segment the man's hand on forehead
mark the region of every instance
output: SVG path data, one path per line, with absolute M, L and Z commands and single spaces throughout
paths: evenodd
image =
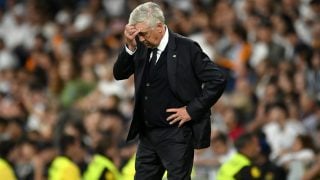
M 129 49 L 133 50 L 135 49 L 137 44 L 136 43 L 135 39 L 136 35 L 140 32 L 139 31 L 135 26 L 128 24 L 125 26 L 125 30 L 124 32 L 126 44 L 128 45 Z
M 136 28 L 135 25 L 129 25 L 127 30 L 129 31 L 127 32 L 131 35 L 135 33 L 139 33 L 136 31 L 139 31 L 140 33 L 139 29 Z

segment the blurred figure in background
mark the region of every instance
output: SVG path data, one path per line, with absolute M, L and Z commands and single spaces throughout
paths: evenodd
M 227 27 L 227 32 L 226 34 L 228 38 L 229 42 L 229 44 L 226 48 L 222 50 L 223 56 L 217 59 L 217 63 L 228 69 L 232 70 L 232 75 L 234 78 L 241 77 L 245 76 L 248 70 L 247 69 L 248 62 L 251 56 L 251 53 L 252 49 L 251 44 L 248 43 L 247 38 L 247 33 L 245 29 L 242 25 L 238 24 L 235 24 L 228 28 Z
M 33 163 L 33 159 L 38 152 L 38 148 L 36 142 L 32 140 L 27 139 L 23 139 L 17 146 L 19 153 L 19 160 L 18 158 L 15 164 L 15 168 L 18 178 L 18 179 L 29 180 L 35 179 L 35 173 L 34 175 L 35 169 L 35 167 Z
M 258 41 L 253 45 L 253 53 L 250 60 L 250 65 L 255 68 L 257 64 L 258 64 L 262 61 L 268 61 L 273 65 L 277 65 L 282 61 L 284 60 L 285 51 L 284 47 L 274 41 L 272 37 L 272 32 L 273 28 L 271 22 L 267 21 L 262 21 L 258 27 L 257 36 Z
M 10 141 L 0 141 L 0 175 L 1 179 L 11 180 L 15 180 L 17 179 L 15 174 L 14 169 L 11 164 L 10 155 L 11 154 L 14 147 L 14 142 Z
M 283 180 L 287 178 L 287 173 L 286 169 L 280 166 L 279 166 L 270 159 L 270 155 L 272 151 L 267 141 L 264 133 L 260 131 L 258 131 L 257 134 L 259 141 L 260 152 L 258 156 L 254 160 L 254 164 L 258 166 L 261 171 L 261 178 L 259 179 L 270 180 Z
M 288 169 L 288 180 L 301 179 L 304 173 L 310 166 L 313 162 L 316 157 L 315 154 L 315 150 L 316 150 L 314 145 L 313 140 L 310 136 L 306 135 L 298 135 L 295 139 L 294 143 L 291 148 L 285 151 L 283 151 L 277 160 L 277 164 L 278 164 Z
M 319 155 L 316 159 L 314 164 L 312 164 L 312 165 L 309 169 L 308 168 L 305 172 L 302 178 L 304 180 L 311 180 L 316 179 L 320 177 L 320 157 Z
M 61 136 L 61 137 L 59 145 L 60 155 L 55 158 L 52 163 L 49 169 L 49 174 L 48 179 L 51 180 L 81 180 L 81 174 L 80 169 L 77 165 L 75 161 L 79 152 L 81 146 L 79 141 L 78 138 L 68 135 L 63 135 L 65 136 Z
M 116 142 L 111 137 L 111 133 L 109 134 L 105 134 L 101 136 L 103 136 L 100 140 L 96 148 L 95 153 L 92 158 L 91 162 L 88 165 L 87 169 L 84 174 L 84 180 L 123 180 L 119 171 L 120 161 L 119 150 L 118 150 Z
M 223 119 L 227 127 L 228 138 L 229 138 L 233 141 L 235 141 L 242 133 L 243 135 L 244 129 L 240 123 L 238 119 L 239 116 L 238 115 L 235 109 L 236 108 L 230 107 L 228 108 L 227 108 L 223 114 Z
M 6 48 L 6 46 L 4 41 L 0 36 L 0 71 L 2 71 L 8 69 L 13 69 L 19 66 L 17 58 Z
M 217 180 L 224 180 L 229 179 L 227 180 L 253 179 L 257 179 L 261 178 L 261 171 L 257 166 L 253 164 L 254 159 L 259 155 L 260 148 L 258 139 L 256 135 L 251 133 L 244 133 L 236 139 L 235 143 L 235 147 L 237 151 L 233 156 L 231 156 L 229 160 L 224 163 L 218 171 L 217 176 Z
M 281 103 L 275 103 L 268 106 L 267 109 L 269 122 L 263 127 L 263 131 L 266 135 L 267 142 L 270 144 L 272 150 L 271 157 L 272 160 L 276 159 L 283 151 L 291 147 L 294 142 L 295 138 L 300 134 L 304 133 L 305 131 L 304 126 L 299 122 L 288 119 L 289 115 L 288 109 L 284 103 L 280 102 Z
M 195 167 L 196 179 L 206 179 L 215 180 L 220 166 L 230 159 L 235 152 L 235 151 L 230 140 L 227 135 L 221 132 L 215 132 L 217 133 L 213 133 L 211 140 L 211 145 L 209 149 L 201 151 L 197 151 L 195 155 L 195 158 L 194 163 Z

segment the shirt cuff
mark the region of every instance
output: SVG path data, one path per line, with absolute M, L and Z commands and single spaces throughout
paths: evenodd
M 125 45 L 125 49 L 126 51 L 129 55 L 133 55 L 135 52 L 137 48 L 136 47 L 134 51 L 132 51 L 126 46 L 128 45 Z

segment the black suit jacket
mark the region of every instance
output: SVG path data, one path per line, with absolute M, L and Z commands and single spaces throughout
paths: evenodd
M 191 123 L 193 135 L 194 146 L 196 149 L 205 148 L 210 146 L 210 135 L 211 131 L 210 118 L 210 109 L 222 94 L 226 84 L 226 77 L 222 70 L 210 60 L 197 43 L 191 40 L 169 31 L 169 40 L 167 46 L 168 50 L 167 59 L 167 65 L 168 77 L 171 90 L 180 101 L 187 106 L 187 111 L 192 118 Z M 113 69 L 115 79 L 120 80 L 129 78 L 134 73 L 135 89 L 135 98 L 137 99 L 141 93 L 140 91 L 141 81 L 146 63 L 149 58 L 147 54 L 147 48 L 142 43 L 138 42 L 137 45 L 137 49 L 134 55 L 129 55 L 124 48 L 120 53 Z M 130 128 L 127 139 L 128 141 L 134 139 L 142 127 L 141 116 L 137 111 L 137 103 L 136 103 Z

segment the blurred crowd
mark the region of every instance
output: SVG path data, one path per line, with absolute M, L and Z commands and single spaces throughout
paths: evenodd
M 123 31 L 131 11 L 144 0 L 0 0 L 0 158 L 4 159 L 11 165 L 17 178 L 25 180 L 34 179 L 38 180 L 48 178 L 51 162 L 61 153 L 68 154 L 84 174 L 93 154 L 98 152 L 102 145 L 107 156 L 121 172 L 135 154 L 137 141 L 126 144 L 125 140 L 132 113 L 134 100 L 133 77 L 124 81 L 114 81 L 112 69 L 118 53 L 123 47 Z M 168 27 L 173 31 L 197 41 L 212 60 L 224 68 L 229 77 L 225 93 L 212 109 L 212 140 L 210 148 L 196 151 L 193 178 L 201 180 L 214 180 L 219 169 L 239 149 L 234 146 L 238 137 L 247 132 L 255 133 L 259 141 L 259 151 L 250 160 L 261 167 L 261 173 L 266 162 L 283 169 L 282 177 L 289 179 L 312 179 L 320 175 L 320 0 L 157 0 L 164 10 Z M 262 163 L 259 155 L 264 155 L 265 159 Z M 73 148 L 66 148 L 71 143 Z

